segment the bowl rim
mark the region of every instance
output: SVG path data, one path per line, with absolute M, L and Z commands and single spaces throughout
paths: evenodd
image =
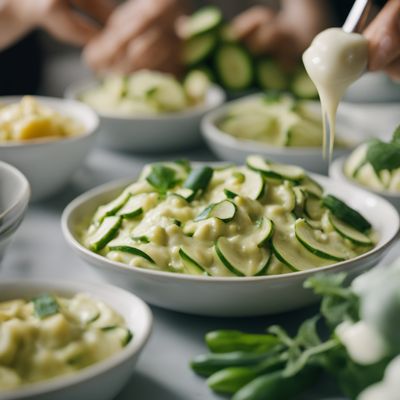
M 156 114 L 147 116 L 121 115 L 98 111 L 92 108 L 95 113 L 101 118 L 128 122 L 137 121 L 160 121 L 167 120 L 182 119 L 199 116 L 223 104 L 226 99 L 226 94 L 222 87 L 214 83 L 210 85 L 207 95 L 214 95 L 217 99 L 213 102 L 207 101 L 203 104 L 195 106 L 182 111 Z M 64 97 L 84 104 L 88 107 L 90 106 L 78 99 L 82 92 L 91 88 L 98 84 L 100 80 L 93 79 L 88 80 L 83 80 L 71 84 L 64 90 Z
M 344 172 L 344 168 L 347 157 L 343 156 L 334 160 L 331 164 L 329 168 L 329 176 L 336 180 L 336 174 L 341 178 L 347 183 L 355 186 L 360 189 L 368 191 L 378 196 L 383 196 L 388 198 L 392 200 L 399 199 L 400 201 L 400 192 L 398 193 L 386 191 L 379 191 L 361 184 L 357 181 L 348 177 Z
M 216 124 L 217 120 L 227 113 L 227 109 L 233 105 L 263 96 L 263 92 L 257 92 L 225 103 L 204 115 L 201 121 L 201 132 L 204 138 L 208 141 L 216 142 L 220 145 L 248 152 L 260 152 L 274 154 L 280 154 L 284 153 L 290 156 L 295 155 L 309 155 L 322 154 L 321 147 L 286 147 L 269 145 L 260 141 L 245 139 L 239 139 L 219 129 Z M 348 147 L 338 148 L 334 148 L 334 153 L 339 154 L 350 151 L 360 144 L 362 139 L 355 140 L 350 143 Z M 315 104 L 319 101 L 316 100 L 304 100 L 306 101 Z M 338 136 L 343 136 L 339 131 Z
M 123 297 L 136 305 L 140 310 L 144 321 L 143 326 L 144 328 L 142 337 L 132 341 L 118 352 L 100 361 L 80 370 L 73 374 L 61 375 L 47 380 L 25 385 L 16 389 L 5 390 L 0 392 L 0 400 L 14 400 L 25 399 L 42 394 L 46 394 L 73 386 L 94 378 L 98 375 L 102 374 L 125 362 L 141 351 L 150 337 L 153 325 L 153 316 L 149 307 L 144 301 L 134 294 L 119 287 L 108 284 L 96 283 L 68 280 L 63 281 L 52 279 L 39 280 L 38 278 L 25 281 L 13 279 L 8 279 L 0 281 L 0 289 L 7 286 L 25 288 L 52 288 L 56 291 L 66 291 L 74 293 L 78 293 L 82 291 L 86 292 L 98 299 L 107 303 L 98 292 L 103 292 L 107 291 L 117 296 Z M 122 314 L 119 310 L 115 310 L 119 313 Z
M 373 197 L 396 215 L 396 227 L 392 237 L 369 251 L 354 258 L 318 268 L 311 268 L 308 270 L 275 275 L 236 277 L 222 277 L 200 276 L 185 274 L 174 274 L 170 272 L 146 269 L 132 266 L 119 262 L 110 260 L 105 257 L 91 251 L 82 245 L 75 237 L 69 227 L 70 218 L 73 212 L 81 206 L 91 201 L 96 197 L 111 191 L 121 189 L 128 184 L 134 182 L 133 179 L 126 179 L 115 180 L 96 187 L 83 193 L 70 202 L 63 211 L 61 218 L 61 227 L 63 235 L 68 244 L 77 252 L 83 255 L 86 259 L 91 258 L 97 261 L 96 265 L 102 268 L 110 269 L 115 272 L 116 268 L 120 272 L 141 274 L 149 277 L 174 278 L 180 281 L 202 282 L 220 284 L 231 284 L 235 282 L 241 282 L 244 284 L 250 284 L 253 282 L 281 280 L 282 281 L 293 280 L 308 276 L 318 272 L 330 272 L 336 268 L 351 264 L 355 262 L 359 262 L 377 253 L 385 251 L 397 238 L 400 232 L 400 217 L 394 206 L 385 199 L 374 194 L 358 188 L 350 188 L 353 190 L 367 194 Z M 331 178 L 317 174 L 309 173 L 314 179 L 336 181 Z
M 23 186 L 22 188 L 22 192 L 21 196 L 16 199 L 3 212 L 0 212 L 0 219 L 3 218 L 10 213 L 15 209 L 22 204 L 23 212 L 28 204 L 31 193 L 30 185 L 27 179 L 23 173 L 18 169 L 12 165 L 3 161 L 0 161 L 0 169 L 4 169 L 13 174 L 20 180 Z
M 44 146 L 50 146 L 58 143 L 73 142 L 81 140 L 97 133 L 99 129 L 100 123 L 99 116 L 87 105 L 76 100 L 60 98 L 49 96 L 27 95 L 16 95 L 14 96 L 0 96 L 0 103 L 11 103 L 19 101 L 26 96 L 31 96 L 43 102 L 51 102 L 60 104 L 65 103 L 69 104 L 75 107 L 81 108 L 85 114 L 89 115 L 91 120 L 93 121 L 93 127 L 86 129 L 81 134 L 59 138 L 47 137 L 27 140 L 25 141 L 18 141 L 0 142 L 0 150 L 3 149 L 11 150 L 21 148 Z

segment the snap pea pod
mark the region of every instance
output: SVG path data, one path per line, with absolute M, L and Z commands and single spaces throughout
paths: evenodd
M 315 380 L 319 372 L 317 368 L 308 366 L 296 375 L 289 377 L 285 377 L 282 370 L 271 372 L 257 377 L 242 388 L 233 396 L 232 400 L 289 400 L 297 396 L 311 386 Z
M 240 351 L 232 352 L 220 354 L 211 353 L 197 356 L 190 363 L 191 368 L 197 373 L 204 376 L 209 376 L 222 369 L 229 367 L 234 367 L 256 365 L 271 355 L 271 352 L 261 353 L 252 353 Z
M 208 348 L 215 353 L 225 353 L 235 351 L 246 351 L 250 352 L 255 351 L 261 352 L 262 351 L 266 351 L 280 343 L 279 339 L 275 335 L 267 334 L 251 334 L 245 333 L 235 330 L 219 330 L 207 333 L 205 338 Z
M 247 384 L 259 376 L 271 372 L 284 368 L 284 365 L 288 358 L 288 352 L 283 352 L 285 353 L 276 354 L 269 357 L 257 365 L 248 367 L 229 367 L 216 372 L 208 378 L 207 383 L 210 388 L 215 391 L 220 393 L 233 394 L 235 393 Z

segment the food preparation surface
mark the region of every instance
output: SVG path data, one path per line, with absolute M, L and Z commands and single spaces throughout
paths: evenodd
M 69 186 L 61 193 L 46 202 L 30 205 L 27 215 L 0 267 L 0 277 L 12 279 L 53 278 L 97 282 L 103 280 L 73 253 L 63 238 L 60 223 L 61 212 L 68 203 L 79 194 L 93 187 L 114 179 L 136 176 L 145 163 L 163 159 L 177 159 L 185 157 L 194 160 L 211 161 L 215 158 L 206 149 L 168 156 L 136 157 L 126 154 L 113 153 L 96 148 L 89 158 L 86 166 L 79 171 Z M 192 373 L 188 365 L 189 361 L 193 356 L 206 351 L 203 339 L 205 332 L 215 329 L 227 328 L 261 332 L 267 325 L 280 324 L 292 330 L 305 318 L 315 312 L 315 307 L 281 315 L 257 318 L 231 319 L 197 317 L 163 310 L 152 306 L 154 317 L 154 325 L 153 334 L 138 363 L 132 379 L 115 400 L 215 400 L 224 398 L 215 395 L 208 389 L 204 380 Z M 307 395 L 307 400 L 318 399 L 334 399 L 336 391 L 329 382 L 321 382 L 315 390 L 314 396 Z M 400 246 L 398 245 L 387 256 L 384 262 L 389 262 L 400 254 Z

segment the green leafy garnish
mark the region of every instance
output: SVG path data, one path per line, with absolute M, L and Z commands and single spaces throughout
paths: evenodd
M 55 297 L 48 294 L 43 294 L 31 300 L 34 306 L 34 312 L 38 318 L 43 319 L 47 317 L 55 314 L 59 312 L 60 308 L 58 303 Z
M 160 164 L 156 164 L 151 167 L 151 171 L 146 178 L 147 182 L 153 186 L 159 193 L 164 194 L 170 189 L 174 187 L 178 182 L 176 178 L 176 172 L 173 168 Z

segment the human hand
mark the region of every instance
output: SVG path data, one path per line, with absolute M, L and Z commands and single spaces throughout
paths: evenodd
M 175 24 L 179 17 L 183 15 L 184 5 L 182 0 L 130 0 L 117 8 L 108 21 L 103 31 L 92 40 L 86 47 L 84 51 L 84 59 L 91 68 L 99 72 L 112 72 L 127 73 L 141 69 L 151 69 L 177 73 L 181 65 L 181 42 L 175 31 Z
M 4 0 L 0 9 L 0 48 L 3 48 L 11 44 L 18 39 L 24 34 L 37 27 L 41 27 L 60 40 L 76 45 L 83 45 L 87 43 L 89 39 L 95 35 L 99 30 L 98 23 L 104 23 L 115 6 L 114 0 L 12 0 Z
M 367 28 L 364 33 L 369 42 L 369 66 L 370 71 L 383 70 L 395 80 L 400 80 L 400 0 L 389 0 L 381 11 L 374 19 Z
M 279 12 L 265 6 L 256 6 L 249 9 L 234 19 L 232 23 L 232 29 L 234 34 L 239 40 L 243 41 L 252 53 L 257 54 L 267 54 L 271 55 L 280 62 L 283 66 L 290 67 L 298 62 L 303 52 L 308 46 L 315 35 L 330 24 L 329 8 L 325 0 L 282 0 L 282 7 Z

